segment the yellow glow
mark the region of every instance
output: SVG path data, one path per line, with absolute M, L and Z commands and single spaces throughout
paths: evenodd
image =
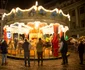
M 36 30 L 39 26 L 40 22 L 40 21 L 35 21 L 34 23 L 35 25 Z

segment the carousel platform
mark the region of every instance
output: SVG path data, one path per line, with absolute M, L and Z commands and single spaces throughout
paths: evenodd
M 48 55 L 44 55 L 43 58 L 43 60 L 50 60 L 61 59 L 62 58 L 60 53 L 59 52 L 59 56 L 55 57 L 53 55 L 49 55 L 48 57 Z M 17 54 L 19 55 L 14 55 L 8 54 L 7 57 L 12 59 L 23 60 L 24 59 L 24 55 L 21 55 Z M 35 56 L 30 56 L 30 60 L 37 60 L 37 55 Z M 70 52 L 68 52 L 67 55 L 68 57 L 70 54 Z

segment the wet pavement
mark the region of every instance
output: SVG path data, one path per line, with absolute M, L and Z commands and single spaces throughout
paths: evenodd
M 79 60 L 78 53 L 73 51 L 70 51 L 70 56 L 68 56 L 68 65 L 61 65 L 62 59 L 50 60 L 44 60 L 43 65 L 44 66 L 38 66 L 37 61 L 31 61 L 31 67 L 25 67 L 24 64 L 24 60 L 20 60 L 12 59 L 8 58 L 8 65 L 4 66 L 1 66 L 1 54 L 0 57 L 0 70 L 85 70 L 85 53 L 84 56 L 84 65 L 80 65 L 79 62 Z

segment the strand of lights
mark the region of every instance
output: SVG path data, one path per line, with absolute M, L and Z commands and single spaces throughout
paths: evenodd
M 7 16 L 12 15 L 10 14 L 15 13 L 19 10 L 23 12 L 28 11 L 32 11 L 30 10 L 35 9 L 36 12 L 38 10 L 39 12 L 41 8 L 42 9 L 47 12 L 52 12 L 56 11 L 58 13 L 62 13 L 63 16 L 68 17 L 68 18 L 70 22 L 70 15 L 68 14 L 64 14 L 62 10 L 59 10 L 56 8 L 52 10 L 48 10 L 41 6 L 38 6 L 38 2 L 36 0 L 36 5 L 35 5 L 28 9 L 25 9 L 23 10 L 18 7 L 16 9 L 12 9 L 10 13 L 6 14 L 6 13 L 3 14 L 2 19 L 3 21 L 4 19 L 4 17 Z

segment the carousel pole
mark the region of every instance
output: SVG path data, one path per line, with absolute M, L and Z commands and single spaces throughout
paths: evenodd
M 53 28 L 54 26 L 54 32 L 52 42 L 53 54 L 54 57 L 57 57 L 58 55 L 58 47 L 59 49 L 58 45 L 59 41 L 58 40 L 58 25 L 54 25 Z

